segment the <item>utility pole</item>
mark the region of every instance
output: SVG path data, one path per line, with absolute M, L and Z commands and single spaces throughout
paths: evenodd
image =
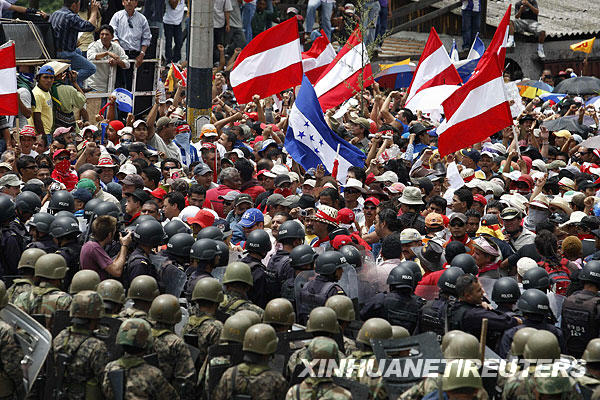
M 202 125 L 209 123 L 212 101 L 212 70 L 213 48 L 213 0 L 195 0 L 190 2 L 191 9 L 190 14 L 190 36 L 188 77 L 187 98 L 187 118 L 192 130 L 192 139 L 196 142 Z

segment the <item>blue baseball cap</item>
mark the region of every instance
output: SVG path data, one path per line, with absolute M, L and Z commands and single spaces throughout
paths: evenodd
M 53 68 L 49 65 L 43 65 L 39 70 L 37 74 L 38 76 L 44 74 L 55 76 L 55 72 Z
M 243 214 L 241 219 L 239 225 L 245 228 L 249 228 L 253 226 L 259 222 L 264 222 L 264 215 L 259 209 L 255 208 L 250 208 Z

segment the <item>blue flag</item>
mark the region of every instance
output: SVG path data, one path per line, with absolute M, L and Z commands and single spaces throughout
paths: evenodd
M 453 42 L 452 47 L 449 53 L 449 56 L 452 62 L 458 62 L 459 60 L 459 53 L 457 47 L 456 42 L 453 38 Z
M 460 76 L 464 83 L 466 83 L 473 73 L 481 57 L 485 51 L 485 45 L 479 37 L 479 33 L 477 33 L 476 37 L 469 52 L 467 59 L 459 61 L 452 60 Z
M 112 93 L 116 98 L 116 102 L 118 110 L 125 113 L 130 113 L 133 109 L 133 96 L 131 92 L 123 88 L 116 88 Z
M 302 84 L 295 102 L 290 112 L 287 132 L 284 145 L 289 155 L 305 169 L 315 168 L 321 163 L 330 174 L 333 169 L 334 161 L 336 157 L 336 152 L 339 144 L 339 163 L 337 181 L 345 182 L 348 168 L 352 166 L 364 167 L 365 155 L 362 151 L 341 138 L 329 128 L 325 121 L 324 116 L 313 86 L 304 75 Z

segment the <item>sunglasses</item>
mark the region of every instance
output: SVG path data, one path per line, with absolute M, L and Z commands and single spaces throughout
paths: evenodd
M 450 226 L 455 227 L 464 227 L 465 225 L 466 224 L 461 221 L 457 222 L 454 222 L 450 223 Z
M 353 189 L 346 189 L 345 192 L 347 194 L 359 194 L 360 192 L 359 190 Z
M 70 158 L 67 156 L 60 156 L 54 159 L 57 161 L 67 160 Z
M 363 209 L 366 210 L 376 210 L 376 207 L 374 206 L 364 206 Z

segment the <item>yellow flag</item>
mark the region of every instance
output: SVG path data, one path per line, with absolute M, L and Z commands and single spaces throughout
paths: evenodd
M 173 74 L 173 65 L 171 62 L 171 65 L 167 75 L 166 84 L 167 90 L 170 92 L 174 91 L 174 86 L 175 80 Z
M 400 65 L 405 65 L 410 63 L 410 58 L 409 58 L 402 61 L 396 63 L 390 64 L 384 64 L 380 65 L 380 71 L 382 71 L 391 67 L 397 66 Z
M 593 46 L 595 40 L 595 36 L 594 38 L 586 40 L 583 41 L 572 45 L 570 45 L 571 50 L 576 51 L 584 52 L 588 54 L 592 52 Z

